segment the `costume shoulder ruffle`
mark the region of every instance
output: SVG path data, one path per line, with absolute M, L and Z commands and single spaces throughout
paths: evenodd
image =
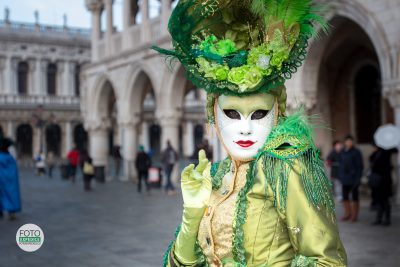
M 268 186 L 270 186 L 274 195 L 275 205 L 280 207 L 284 213 L 286 207 L 287 191 L 290 173 L 294 171 L 294 166 L 298 164 L 296 179 L 300 179 L 303 190 L 310 204 L 320 209 L 321 208 L 333 212 L 335 207 L 332 195 L 332 186 L 326 174 L 324 163 L 320 158 L 320 154 L 313 141 L 313 129 L 307 118 L 301 111 L 291 116 L 281 119 L 277 126 L 274 128 L 264 146 L 257 156 L 257 162 L 262 163 L 265 177 Z
M 275 158 L 284 159 L 296 158 L 303 154 L 310 149 L 316 150 L 312 136 L 313 134 L 313 130 L 306 115 L 304 115 L 302 111 L 299 111 L 291 116 L 285 117 L 280 119 L 277 126 L 273 128 L 273 129 L 260 152 L 258 156 L 265 154 Z

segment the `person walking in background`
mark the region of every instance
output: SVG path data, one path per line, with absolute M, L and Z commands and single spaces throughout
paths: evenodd
M 3 211 L 7 211 L 9 214 L 9 220 L 16 220 L 16 213 L 21 211 L 21 206 L 20 193 L 18 171 L 17 164 L 15 160 L 11 155 L 7 149 L 12 145 L 12 141 L 7 138 L 0 138 L 0 217 L 3 217 Z
M 83 172 L 84 190 L 87 191 L 92 191 L 91 184 L 91 180 L 93 179 L 95 172 L 94 173 L 94 168 L 91 157 L 86 153 L 84 158 L 83 161 L 82 174 Z
M 38 176 L 44 175 L 46 172 L 46 158 L 41 149 L 38 154 L 35 158 L 36 172 Z
M 363 171 L 363 166 L 362 155 L 360 151 L 355 147 L 354 142 L 354 138 L 350 135 L 346 135 L 344 142 L 344 148 L 340 154 L 339 166 L 339 170 L 338 175 L 340 180 L 342 184 L 342 194 L 344 210 L 344 214 L 341 220 L 344 221 L 350 220 L 352 222 L 356 222 L 358 218 L 359 206 L 359 186 Z M 350 200 L 350 194 L 351 196 L 351 203 Z
M 69 163 L 68 172 L 68 176 L 72 183 L 75 183 L 75 179 L 77 167 L 78 167 L 79 159 L 79 152 L 77 148 L 75 147 L 70 151 L 69 151 L 67 155 L 67 159 Z
M 146 187 L 146 190 L 149 194 L 150 190 L 148 180 L 148 172 L 151 165 L 151 160 L 148 154 L 144 151 L 144 147 L 141 145 L 137 154 L 136 157 L 135 165 L 137 170 L 138 176 L 138 192 L 141 192 L 142 185 L 142 181 L 144 182 Z
M 53 152 L 51 151 L 49 152 L 48 153 L 47 158 L 47 162 L 48 174 L 49 178 L 52 178 L 52 175 L 55 164 L 55 156 Z
M 391 151 L 385 150 L 380 148 L 375 145 L 375 151 L 370 155 L 369 160 L 370 165 L 369 182 L 372 192 L 377 208 L 377 213 L 375 221 L 374 220 L 373 225 L 382 225 L 389 226 L 391 223 L 391 211 L 390 198 L 392 195 L 392 179 L 391 174 L 392 170 L 391 157 Z
M 340 154 L 342 150 L 343 146 L 341 142 L 337 140 L 335 141 L 334 141 L 332 145 L 332 149 L 327 158 L 327 164 L 330 168 L 330 178 L 333 186 L 333 190 L 335 197 L 336 195 L 336 190 L 337 186 L 336 185 L 337 181 L 339 178 L 339 168 Z
M 178 161 L 178 155 L 177 153 L 172 146 L 169 140 L 167 142 L 167 147 L 163 152 L 162 157 L 162 161 L 166 175 L 167 179 L 167 183 L 165 189 L 168 195 L 175 195 L 176 193 L 175 188 L 172 182 L 171 177 L 175 163 Z
M 120 146 L 117 145 L 113 147 L 113 156 L 115 167 L 115 172 L 116 178 L 118 178 L 120 174 L 120 172 L 122 157 L 120 151 Z

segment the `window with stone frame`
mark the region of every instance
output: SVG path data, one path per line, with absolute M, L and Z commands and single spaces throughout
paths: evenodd
M 57 65 L 53 63 L 49 63 L 47 67 L 47 94 L 50 95 L 56 95 L 57 89 Z
M 28 80 L 29 66 L 27 62 L 23 61 L 22 61 L 18 63 L 17 68 L 17 82 L 18 94 L 21 95 L 26 95 L 28 92 Z
M 74 95 L 76 96 L 80 96 L 80 74 L 81 68 L 80 64 L 77 63 L 75 67 L 74 74 Z

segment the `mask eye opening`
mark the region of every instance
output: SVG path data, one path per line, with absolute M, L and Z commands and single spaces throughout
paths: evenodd
M 226 116 L 231 119 L 233 119 L 240 120 L 241 118 L 240 113 L 237 111 L 233 109 L 224 109 L 223 111 Z
M 265 110 L 259 109 L 261 110 L 257 110 L 253 112 L 251 116 L 251 120 L 258 120 L 262 119 L 266 116 L 267 116 L 270 111 L 271 110 Z

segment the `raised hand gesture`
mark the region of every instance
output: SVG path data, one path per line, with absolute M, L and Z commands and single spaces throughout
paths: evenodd
M 196 168 L 194 164 L 191 164 L 185 168 L 182 172 L 181 177 L 181 184 L 184 206 L 190 208 L 204 208 L 207 206 L 211 193 L 212 188 L 211 177 L 210 175 L 203 175 L 203 172 L 206 173 L 205 170 L 209 170 L 211 164 L 207 158 L 204 150 L 199 150 L 199 162 Z

